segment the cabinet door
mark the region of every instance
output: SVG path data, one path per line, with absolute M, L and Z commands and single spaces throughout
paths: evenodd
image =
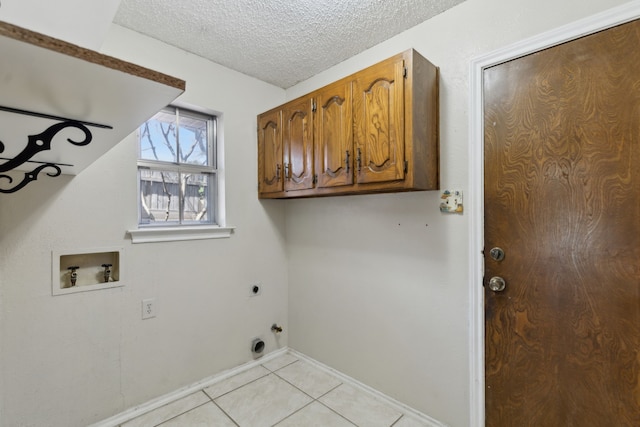
M 333 187 L 353 184 L 353 138 L 351 106 L 351 82 L 341 82 L 326 87 L 316 92 L 317 107 L 315 129 L 316 159 L 318 178 L 318 187 Z
M 281 112 L 277 110 L 262 114 L 258 118 L 258 181 L 259 193 L 269 193 L 283 191 L 283 185 L 282 158 L 283 160 L 281 125 Z
M 284 190 L 313 189 L 313 121 L 312 98 L 305 98 L 300 100 L 293 101 L 282 107 L 284 159 Z
M 404 108 L 405 104 L 404 93 L 404 60 L 400 58 L 394 58 L 367 69 L 357 74 L 353 84 L 354 134 L 356 153 L 356 174 L 358 183 L 368 183 L 400 180 L 404 179 L 405 171 L 405 133 Z

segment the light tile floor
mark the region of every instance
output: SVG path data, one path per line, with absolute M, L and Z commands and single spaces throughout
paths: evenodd
M 286 353 L 188 396 L 124 423 L 120 427 L 197 427 L 201 426 L 232 427 L 315 427 L 391 427 L 424 427 L 429 426 L 365 391 L 345 383 L 338 377 L 314 365 L 291 354 Z

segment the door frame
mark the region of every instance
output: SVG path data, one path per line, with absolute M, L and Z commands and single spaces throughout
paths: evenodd
M 469 427 L 484 427 L 485 420 L 484 307 L 484 292 L 483 285 L 484 261 L 482 253 L 484 245 L 484 162 L 483 153 L 484 135 L 483 82 L 482 78 L 484 69 L 514 59 L 627 22 L 640 18 L 640 0 L 636 0 L 560 27 L 471 59 L 470 66 L 469 141 L 469 195 L 466 196 L 470 213 L 469 279 L 469 356 L 470 388 L 469 399 L 470 409 Z

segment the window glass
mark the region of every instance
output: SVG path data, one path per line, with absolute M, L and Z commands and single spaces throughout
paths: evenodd
M 182 179 L 185 184 L 185 194 L 183 208 L 183 217 L 185 222 L 193 222 L 208 221 L 208 202 L 211 198 L 212 194 L 210 195 L 211 181 L 208 175 L 200 174 L 185 174 Z
M 150 170 L 141 169 L 140 174 L 141 200 L 141 223 L 149 224 L 155 222 L 168 222 L 179 223 L 179 202 L 180 194 L 179 190 L 180 186 L 179 174 L 175 172 Z
M 179 136 L 180 146 L 179 150 L 180 154 L 180 161 L 184 163 L 202 165 L 209 165 L 208 130 L 208 122 L 201 118 L 192 117 L 184 113 L 180 117 Z
M 176 126 L 176 115 L 162 111 L 141 126 L 139 139 L 140 151 L 140 159 L 168 162 L 176 162 L 177 141 Z
M 139 222 L 140 226 L 159 225 L 172 225 L 215 224 L 215 203 L 217 181 L 215 165 L 215 117 L 174 107 L 167 107 L 141 126 L 138 133 L 139 154 L 138 165 L 139 187 Z

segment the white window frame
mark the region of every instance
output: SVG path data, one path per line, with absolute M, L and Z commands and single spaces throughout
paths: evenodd
M 140 153 L 138 153 L 137 160 L 138 173 L 136 174 L 137 180 L 137 219 L 138 227 L 128 231 L 133 243 L 147 243 L 186 240 L 193 240 L 226 238 L 230 237 L 235 227 L 226 226 L 225 209 L 225 193 L 223 136 L 223 117 L 221 113 L 205 110 L 182 103 L 174 103 L 166 108 L 171 110 L 184 111 L 198 115 L 211 117 L 213 121 L 212 129 L 213 137 L 209 147 L 210 167 L 206 167 L 195 165 L 173 165 L 169 162 L 160 162 L 140 159 Z M 198 223 L 188 222 L 180 224 L 173 222 L 165 224 L 160 223 L 146 224 L 140 224 L 140 168 L 148 168 L 156 169 L 160 167 L 164 170 L 176 170 L 213 173 L 209 204 L 213 206 L 213 210 L 209 214 L 212 221 L 208 223 Z M 139 129 L 136 135 L 136 144 L 139 151 L 140 143 Z

